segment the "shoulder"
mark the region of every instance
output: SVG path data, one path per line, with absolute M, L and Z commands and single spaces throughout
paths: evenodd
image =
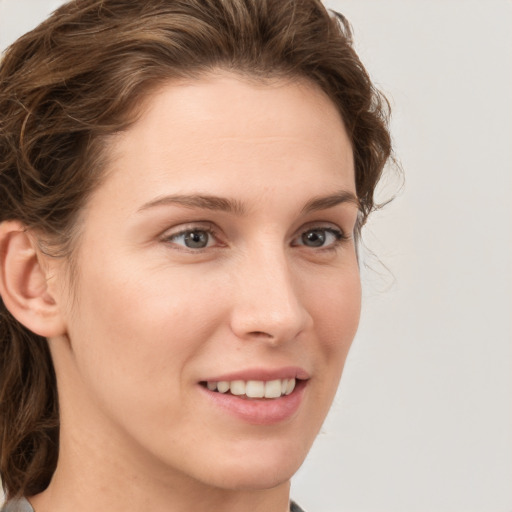
M 34 512 L 34 511 L 29 502 L 24 498 L 19 499 L 11 500 L 2 506 L 0 512 Z

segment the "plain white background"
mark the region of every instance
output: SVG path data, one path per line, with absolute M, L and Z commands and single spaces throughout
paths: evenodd
M 392 127 L 396 151 L 405 172 L 405 187 L 394 202 L 376 215 L 367 228 L 366 244 L 389 269 L 389 273 L 369 253 L 363 258 L 374 270 L 362 269 L 365 293 L 361 327 L 349 357 L 335 405 L 309 457 L 293 482 L 293 496 L 310 512 L 512 512 L 512 29 L 512 1 L 504 0 L 328 0 L 327 5 L 344 13 L 353 25 L 357 49 L 372 78 L 389 97 L 394 111 Z M 60 4 L 59 0 L 0 0 L 0 50 L 43 19 L 45 15 Z M 399 185 L 396 179 L 388 179 L 383 197 Z

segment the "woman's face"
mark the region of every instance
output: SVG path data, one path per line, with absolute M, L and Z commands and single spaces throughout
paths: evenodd
M 257 84 L 224 72 L 198 81 L 164 86 L 147 101 L 142 117 L 130 129 L 114 138 L 109 150 L 111 157 L 105 180 L 91 198 L 83 214 L 83 229 L 77 252 L 79 274 L 71 290 L 75 300 L 62 303 L 68 334 L 51 342 L 59 382 L 62 422 L 62 458 L 68 445 L 91 454 L 102 452 L 106 466 L 118 456 L 129 466 L 131 460 L 147 474 L 183 478 L 220 488 L 267 488 L 288 480 L 304 459 L 330 407 L 360 314 L 360 284 L 353 234 L 357 216 L 352 149 L 335 105 L 321 92 L 307 83 L 289 82 Z

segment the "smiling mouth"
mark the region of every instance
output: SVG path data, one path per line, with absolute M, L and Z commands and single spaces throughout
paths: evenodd
M 295 388 L 298 379 L 291 378 L 289 379 L 277 379 L 268 381 L 250 380 L 246 381 L 242 380 L 224 381 L 204 381 L 200 383 L 209 390 L 214 392 L 233 395 L 240 398 L 259 399 L 276 399 L 281 397 L 290 395 Z

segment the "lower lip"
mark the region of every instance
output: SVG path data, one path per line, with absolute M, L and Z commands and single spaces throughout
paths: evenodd
M 227 393 L 214 392 L 201 385 L 198 386 L 215 405 L 236 417 L 248 423 L 256 425 L 271 425 L 286 421 L 296 414 L 302 401 L 307 381 L 297 381 L 297 385 L 292 393 L 275 399 L 253 399 L 243 398 Z

